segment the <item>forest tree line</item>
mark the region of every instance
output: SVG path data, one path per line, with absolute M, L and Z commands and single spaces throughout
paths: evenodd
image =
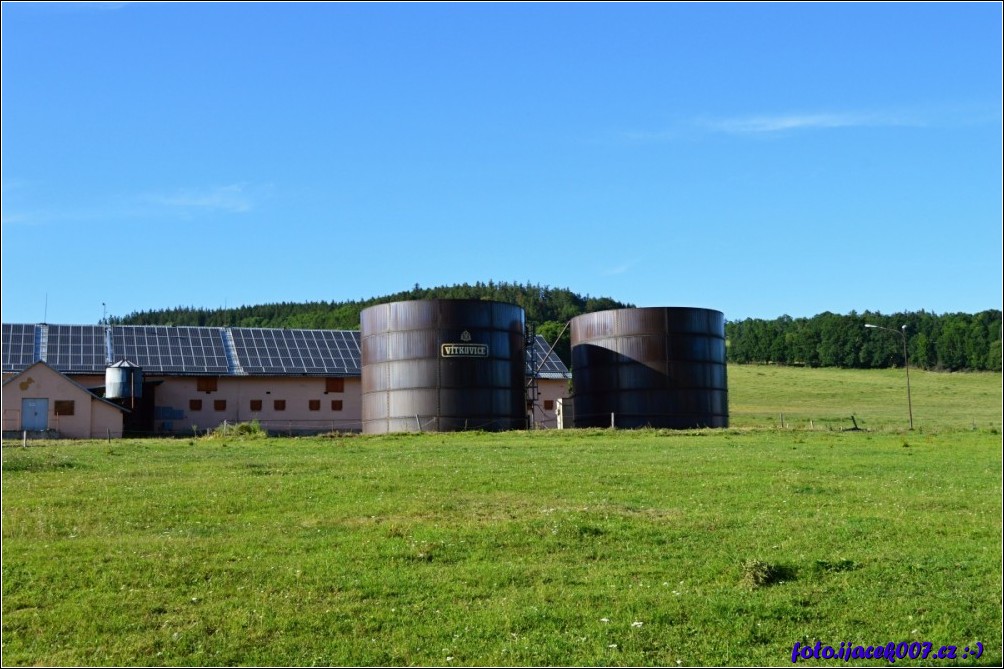
M 1000 371 L 1002 367 L 1001 310 L 989 310 L 974 314 L 956 313 L 939 315 L 923 311 L 884 315 L 870 311 L 842 315 L 826 312 L 807 318 L 780 317 L 775 319 L 750 318 L 726 323 L 729 363 L 754 363 L 867 369 L 897 367 L 904 364 L 902 327 L 905 323 L 909 365 L 932 370 Z M 110 324 L 325 329 L 358 330 L 360 311 L 372 305 L 397 301 L 428 299 L 488 299 L 519 305 L 525 310 L 526 318 L 547 341 L 555 344 L 555 352 L 570 365 L 570 331 L 564 325 L 579 314 L 634 306 L 610 298 L 584 296 L 567 289 L 541 285 L 489 282 L 422 289 L 417 283 L 411 290 L 365 300 L 269 304 L 217 309 L 186 307 L 135 312 L 123 317 L 108 318 Z M 887 330 L 865 328 L 865 323 L 876 325 Z
M 359 329 L 361 310 L 373 305 L 399 301 L 435 299 L 469 299 L 492 300 L 518 305 L 524 309 L 527 322 L 535 324 L 536 332 L 553 344 L 561 334 L 554 351 L 568 364 L 570 360 L 570 333 L 565 324 L 579 314 L 634 306 L 605 297 L 584 296 L 567 289 L 529 283 L 489 282 L 422 289 L 417 283 L 411 290 L 364 300 L 333 302 L 280 303 L 217 309 L 186 307 L 134 312 L 123 317 L 109 317 L 108 323 L 122 325 L 155 325 L 355 330 Z
M 727 323 L 728 361 L 736 363 L 761 363 L 866 369 L 904 366 L 903 324 L 905 328 L 908 361 L 911 366 L 932 370 L 955 371 L 1002 371 L 1002 314 L 1000 310 L 988 310 L 976 314 L 954 313 L 939 315 L 923 311 L 885 315 L 869 312 L 841 315 L 825 312 L 809 318 L 793 318 L 786 316 L 770 320 L 751 318 Z M 867 323 L 884 329 L 866 328 Z

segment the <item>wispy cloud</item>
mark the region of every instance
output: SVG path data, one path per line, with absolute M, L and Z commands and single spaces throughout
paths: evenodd
M 33 2 L 29 3 L 4 3 L 4 14 L 11 11 L 30 12 L 36 15 L 60 15 L 116 11 L 130 6 L 137 3 L 129 2 Z
M 662 142 L 667 142 L 684 138 L 693 132 L 685 132 L 681 129 L 666 129 L 664 130 L 650 130 L 652 131 L 640 130 L 628 131 L 621 134 L 623 139 L 632 142 L 644 143 L 649 142 L 655 143 Z
M 876 112 L 819 112 L 817 113 L 788 113 L 699 120 L 695 125 L 708 131 L 735 134 L 763 134 L 799 130 L 824 129 L 859 127 L 882 127 L 903 126 L 918 127 L 926 125 L 918 116 L 911 114 Z
M 638 264 L 639 260 L 630 260 L 630 261 L 614 266 L 602 269 L 600 273 L 604 276 L 614 276 L 624 274 L 630 271 Z
M 5 213 L 0 214 L 0 225 L 5 228 L 13 226 L 30 226 L 39 224 L 41 222 L 36 218 L 27 213 L 20 212 L 11 214 Z
M 45 206 L 33 206 L 38 198 L 17 182 L 4 182 L 4 208 L 2 214 L 2 225 L 6 227 L 42 225 L 66 222 L 80 222 L 169 218 L 188 219 L 209 215 L 237 215 L 252 211 L 256 204 L 256 195 L 268 190 L 240 183 L 227 185 L 159 192 L 149 192 L 137 195 L 111 195 L 99 201 L 52 204 L 51 197 Z M 6 197 L 16 190 L 18 198 Z
M 847 128 L 908 127 L 924 127 L 930 125 L 930 120 L 920 112 L 868 111 L 864 112 L 848 111 L 818 111 L 814 112 L 790 112 L 720 117 L 705 116 L 675 121 L 664 128 L 635 130 L 620 133 L 623 140 L 638 143 L 660 143 L 684 140 L 691 140 L 710 135 L 758 136 L 763 137 L 801 132 Z
M 194 211 L 219 211 L 233 213 L 241 213 L 249 211 L 253 208 L 253 202 L 244 184 L 233 184 L 209 189 L 179 191 L 174 193 L 153 195 L 147 196 L 149 202 L 166 207 Z

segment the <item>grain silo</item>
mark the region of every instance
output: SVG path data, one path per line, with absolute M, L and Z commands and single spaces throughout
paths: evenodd
M 658 307 L 610 310 L 581 315 L 571 320 L 572 365 L 576 427 L 653 427 L 678 429 L 728 426 L 728 409 L 724 315 L 718 311 L 698 308 Z
M 520 429 L 526 426 L 525 397 L 524 311 L 520 306 L 492 301 L 443 299 L 396 302 L 366 308 L 361 314 L 362 429 L 364 433 Z
M 136 399 L 143 396 L 143 371 L 140 366 L 126 360 L 122 360 L 116 363 L 107 366 L 105 371 L 106 383 L 105 398 L 110 399 Z

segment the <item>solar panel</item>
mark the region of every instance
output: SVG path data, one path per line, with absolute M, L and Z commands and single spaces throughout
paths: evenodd
M 360 356 L 357 332 L 328 330 L 297 330 L 250 328 L 231 328 L 230 332 L 233 338 L 236 356 L 243 371 L 248 374 L 276 375 L 295 374 L 343 376 L 360 374 Z
M 46 349 L 45 362 L 60 372 L 98 372 L 103 373 L 107 362 L 107 350 L 104 326 L 90 325 L 50 325 L 41 327 L 46 328 Z
M 3 324 L 3 370 L 10 372 L 21 371 L 41 358 L 63 373 L 102 373 L 108 363 L 127 360 L 140 366 L 149 374 L 277 375 L 358 376 L 361 372 L 360 332 L 352 330 L 324 330 L 196 327 L 192 326 L 115 326 L 111 327 L 110 348 L 105 326 Z M 537 368 L 539 378 L 569 378 L 568 369 L 555 353 L 545 356 L 551 345 L 539 334 L 534 340 L 533 365 L 528 361 L 528 374 Z
M 534 348 L 532 358 L 532 364 L 535 369 L 529 369 L 531 363 L 528 360 L 528 375 L 537 370 L 538 377 L 543 378 L 558 378 L 562 379 L 571 377 L 566 366 L 557 354 L 552 351 L 548 355 L 548 352 L 551 346 L 542 335 L 536 335 L 534 342 Z
M 7 372 L 20 372 L 33 364 L 41 358 L 40 351 L 36 346 L 36 326 L 32 324 L 2 324 L 2 371 Z
M 178 326 L 117 326 L 112 328 L 112 353 L 115 360 L 127 360 L 140 366 L 148 373 L 207 374 L 228 374 L 230 370 L 220 328 Z
M 361 362 L 360 331 L 329 331 L 336 346 L 336 350 L 341 358 L 347 374 L 356 374 L 361 373 Z

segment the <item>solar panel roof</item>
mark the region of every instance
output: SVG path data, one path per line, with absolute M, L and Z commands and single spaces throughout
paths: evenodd
M 226 349 L 221 328 L 158 326 L 114 326 L 112 330 L 112 349 L 115 360 L 128 360 L 149 371 L 156 370 L 166 373 L 189 374 L 212 374 L 227 375 L 230 371 Z
M 244 372 L 248 374 L 273 375 L 300 374 L 338 375 L 355 375 L 361 373 L 358 332 L 334 330 L 300 330 L 249 328 L 230 328 L 234 344 L 234 351 Z
M 97 326 L 29 324 L 3 324 L 2 357 L 4 372 L 21 372 L 39 359 L 65 373 L 103 373 L 108 364 L 125 360 L 141 366 L 147 374 L 208 375 L 232 376 L 270 375 L 358 376 L 361 372 L 360 335 L 359 331 L 176 326 Z M 544 358 L 550 347 L 545 339 L 538 335 L 535 340 L 533 362 L 527 362 L 527 375 L 538 369 L 538 378 L 569 378 L 568 370 L 553 351 Z
M 45 363 L 61 372 L 104 372 L 108 362 L 108 352 L 105 327 L 93 325 L 48 325 L 43 327 L 42 337 L 45 342 Z
M 550 345 L 542 335 L 536 335 L 534 345 L 532 361 L 528 361 L 528 368 L 532 364 L 534 369 L 528 369 L 528 376 L 536 369 L 538 378 L 551 379 L 565 379 L 571 376 L 566 366 L 557 354 L 552 350 Z
M 2 324 L 2 363 L 4 371 L 11 370 L 21 371 L 41 359 L 41 353 L 36 346 L 36 326 L 21 324 Z

